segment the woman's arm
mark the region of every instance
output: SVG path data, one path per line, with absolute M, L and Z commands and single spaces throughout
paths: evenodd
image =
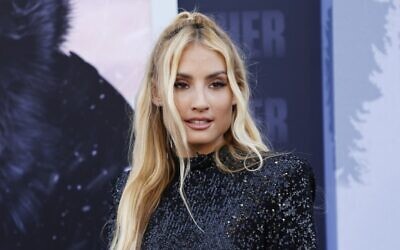
M 274 206 L 276 210 L 268 226 L 270 230 L 271 235 L 268 237 L 275 249 L 316 249 L 316 237 L 313 213 L 313 208 L 315 197 L 315 183 L 313 171 L 307 162 L 303 161 L 296 157 L 289 162 L 285 162 L 289 167 L 284 166 L 286 170 L 281 174 L 282 178 L 279 178 L 278 189 L 274 198 Z

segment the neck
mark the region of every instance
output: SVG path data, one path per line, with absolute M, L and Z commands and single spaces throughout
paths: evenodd
M 201 145 L 198 145 L 194 144 L 190 145 L 190 157 L 196 156 L 198 154 L 207 154 L 211 153 L 215 151 L 226 143 L 223 137 L 221 137 L 212 145 L 206 146 L 199 144 Z
M 209 154 L 214 152 L 218 149 L 225 145 L 224 143 L 221 143 L 211 148 L 206 149 L 202 148 L 198 148 L 192 147 L 190 148 L 189 157 L 194 157 L 200 154 L 204 155 Z M 188 156 L 183 156 L 176 154 L 176 155 L 181 158 L 185 158 Z

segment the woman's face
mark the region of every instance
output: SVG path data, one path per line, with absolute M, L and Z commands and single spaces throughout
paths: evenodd
M 218 53 L 198 43 L 192 43 L 184 50 L 179 63 L 178 70 L 174 87 L 174 100 L 181 118 L 184 123 L 189 145 L 193 155 L 197 152 L 205 154 L 213 151 L 219 146 L 224 144 L 223 134 L 229 129 L 232 117 L 232 107 L 235 103 L 233 95 L 229 85 L 228 78 L 226 72 L 226 66 L 224 58 Z

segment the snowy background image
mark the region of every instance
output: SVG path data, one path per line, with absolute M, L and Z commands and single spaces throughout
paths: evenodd
M 347 1 L 341 0 L 333 2 L 334 59 L 335 120 L 336 135 L 337 225 L 338 249 L 400 249 L 400 244 L 398 240 L 398 226 L 400 222 L 400 214 L 398 210 L 400 203 L 400 199 L 398 194 L 400 173 L 399 155 L 400 143 L 399 135 L 400 127 L 400 0 L 379 1 L 373 0 L 363 0 Z
M 129 123 L 128 117 L 132 114 L 131 103 L 144 66 L 143 61 L 151 42 L 149 17 L 150 13 L 149 1 L 92 1 L 43 0 L 27 1 L 9 0 L 0 2 L 0 237 L 0 249 L 105 249 L 109 227 L 103 227 L 110 218 L 112 206 L 112 194 L 116 178 L 128 167 L 127 150 Z
M 120 0 L 116 1 L 106 0 L 73 0 L 72 5 L 74 10 L 72 15 L 71 26 L 71 31 L 66 42 L 62 49 L 66 51 L 75 51 L 96 67 L 99 71 L 125 98 L 133 108 L 136 91 L 143 77 L 144 67 L 152 45 L 152 32 L 151 5 L 149 0 Z

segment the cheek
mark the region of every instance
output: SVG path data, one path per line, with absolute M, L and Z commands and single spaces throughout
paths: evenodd
M 221 128 L 227 128 L 230 126 L 232 117 L 232 99 L 228 97 L 224 98 L 219 98 L 215 103 L 215 116 L 218 117 Z
M 175 95 L 174 98 L 175 105 L 178 110 L 178 111 L 181 117 L 184 112 L 185 107 L 189 106 L 188 105 L 187 100 L 185 99 L 188 99 L 183 97 L 185 96 L 179 95 Z

